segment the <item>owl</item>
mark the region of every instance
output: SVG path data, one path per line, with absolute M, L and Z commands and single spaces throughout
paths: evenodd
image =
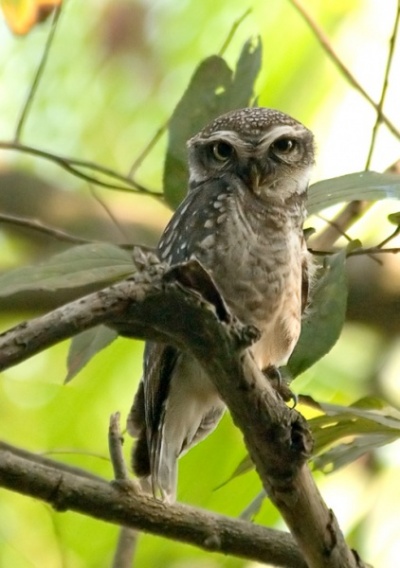
M 258 107 L 232 111 L 213 120 L 188 142 L 189 181 L 187 194 L 166 228 L 158 244 L 158 254 L 161 260 L 172 266 L 195 258 L 208 270 L 231 311 L 243 324 L 257 326 L 261 337 L 250 349 L 259 368 L 268 374 L 287 362 L 299 338 L 302 314 L 308 297 L 311 261 L 305 243 L 302 228 L 306 213 L 305 205 L 310 174 L 314 161 L 313 134 L 296 120 L 277 110 Z M 193 356 L 168 344 L 146 342 L 144 356 L 144 371 L 128 420 L 128 429 L 137 439 L 133 454 L 133 468 L 142 481 L 143 488 L 166 501 L 174 501 L 176 497 L 178 458 L 215 428 L 224 412 L 225 406 L 209 377 Z

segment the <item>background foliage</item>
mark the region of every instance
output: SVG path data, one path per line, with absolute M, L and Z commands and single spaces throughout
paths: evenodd
M 138 165 L 142 151 L 172 114 L 199 62 L 220 51 L 234 24 L 243 14 L 243 1 L 225 2 L 121 1 L 66 1 L 44 75 L 22 134 L 22 142 L 58 153 L 96 162 L 126 174 L 133 166 L 137 182 L 160 192 L 167 141 L 165 133 L 143 162 Z M 93 359 L 74 381 L 65 387 L 67 343 L 55 347 L 3 373 L 0 379 L 0 434 L 3 439 L 34 451 L 45 452 L 110 478 L 113 474 L 107 456 L 108 415 L 119 409 L 126 416 L 141 373 L 142 343 L 120 338 Z M 298 118 L 315 132 L 318 148 L 315 181 L 364 169 L 376 115 L 368 102 L 345 81 L 289 0 L 252 1 L 247 4 L 252 10 L 238 28 L 223 55 L 233 69 L 248 38 L 260 35 L 264 49 L 263 64 L 256 86 L 259 104 L 278 108 Z M 153 197 L 90 187 L 47 161 L 5 150 L 0 156 L 0 210 L 35 217 L 86 238 L 100 238 L 116 242 L 154 244 L 171 213 L 167 207 Z M 396 382 L 400 363 L 397 352 L 399 326 L 395 312 L 384 320 L 379 314 L 386 299 L 400 297 L 399 259 L 385 255 L 384 264 L 377 267 L 367 256 L 348 260 L 349 277 L 357 294 L 357 283 L 369 281 L 379 292 L 371 306 L 360 294 L 354 301 L 362 302 L 356 318 L 352 310 L 339 342 L 329 354 L 295 381 L 294 390 L 331 404 L 349 404 L 369 394 L 384 396 L 394 407 L 400 405 L 400 392 Z M 46 505 L 0 490 L 0 567 L 109 567 L 118 529 L 71 513 L 57 514 Z M 400 506 L 398 446 L 396 442 L 326 476 L 316 472 L 329 506 L 333 508 L 352 545 L 377 568 L 395 565 L 399 556 L 400 529 L 396 514 Z M 333 3 L 307 1 L 307 8 L 326 31 L 343 60 L 375 100 L 379 100 L 390 35 L 396 11 L 396 2 L 340 0 Z M 230 515 L 240 515 L 259 492 L 260 484 L 253 471 L 224 484 L 246 454 L 240 435 L 226 415 L 216 433 L 181 460 L 178 499 Z M 48 34 L 49 22 L 35 28 L 28 36 L 16 39 L 0 21 L 0 140 L 11 140 Z M 144 535 L 137 549 L 138 566 L 199 567 L 205 568 L 250 566 L 245 561 L 206 554 L 191 547 Z M 4 224 L 1 236 L 1 271 L 40 260 L 66 248 L 65 244 Z M 61 299 L 56 293 L 16 295 L 1 303 L 1 326 L 5 329 L 13 323 L 49 309 Z M 352 238 L 360 238 L 365 246 L 376 244 L 392 231 L 386 217 L 399 206 L 387 201 L 376 205 L 350 231 Z M 381 172 L 399 158 L 399 141 L 384 128 L 379 133 L 371 168 Z M 384 113 L 399 125 L 398 108 L 400 58 L 395 56 Z M 270 526 L 282 524 L 276 510 L 265 500 L 255 520 Z M 313 217 L 308 225 L 321 229 L 325 221 Z M 377 313 L 377 319 L 360 317 L 363 311 Z M 120 220 L 115 226 L 103 204 Z M 333 217 L 336 208 L 324 213 Z

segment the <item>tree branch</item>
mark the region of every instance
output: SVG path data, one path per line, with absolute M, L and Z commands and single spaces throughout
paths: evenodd
M 38 66 L 26 100 L 23 106 L 20 117 L 17 124 L 15 134 L 14 141 L 19 142 L 22 132 L 22 130 L 28 116 L 29 111 L 31 107 L 41 79 L 42 78 L 54 38 L 62 7 L 62 4 L 61 4 L 55 8 L 53 20 L 47 40 Z
M 50 504 L 58 511 L 72 510 L 98 519 L 185 542 L 204 549 L 238 556 L 256 561 L 265 562 L 288 568 L 307 568 L 297 548 L 289 534 L 262 527 L 258 525 L 239 520 L 235 520 L 179 504 L 167 506 L 161 502 L 136 493 L 130 490 L 123 490 L 103 480 L 96 481 L 60 468 L 60 464 L 53 464 L 48 459 L 46 464 L 37 462 L 33 453 L 29 459 L 29 452 L 21 452 L 6 444 L 0 442 L 0 486 L 42 500 Z
M 347 67 L 343 61 L 334 50 L 328 38 L 306 9 L 300 0 L 289 0 L 294 7 L 305 21 L 311 30 L 328 57 L 331 59 L 351 86 L 361 94 L 376 111 L 380 116 L 381 120 L 396 138 L 400 140 L 400 132 L 385 114 L 384 114 L 379 106 L 362 86 Z
M 120 429 L 120 413 L 118 412 L 110 416 L 109 433 L 109 450 L 114 472 L 114 478 L 118 481 L 124 481 L 128 480 L 128 473 L 123 456 L 122 447 L 123 440 Z M 120 530 L 116 549 L 113 560 L 112 568 L 131 568 L 133 564 L 133 560 L 136 548 L 138 536 L 138 532 L 130 527 L 123 526 Z
M 389 41 L 389 47 L 381 94 L 376 111 L 377 114 L 375 123 L 372 132 L 371 141 L 365 166 L 365 170 L 369 170 L 376 141 L 376 139 L 379 127 L 382 121 L 382 114 L 389 82 L 389 77 L 392 65 L 394 52 L 395 52 L 395 46 L 397 38 L 400 16 L 400 2 L 398 0 L 397 4 L 395 20 L 392 34 Z
M 51 161 L 77 177 L 89 182 L 109 189 L 113 189 L 122 191 L 143 193 L 156 198 L 162 198 L 162 193 L 153 191 L 138 183 L 130 177 L 123 175 L 112 169 L 93 162 L 63 156 L 17 142 L 0 141 L 0 149 L 5 150 L 10 150 L 28 154 Z M 115 181 L 111 183 L 101 179 L 91 174 L 87 174 L 84 170 L 91 172 L 95 172 L 108 178 Z
M 75 244 L 85 244 L 92 243 L 92 240 L 81 238 L 52 226 L 47 225 L 38 220 L 14 215 L 10 214 L 0 213 L 0 224 L 3 223 L 17 227 L 21 227 L 32 230 L 58 240 Z
M 304 420 L 298 412 L 287 407 L 257 367 L 247 348 L 259 335 L 253 326 L 243 326 L 231 316 L 211 278 L 196 260 L 170 268 L 159 263 L 154 255 L 146 255 L 137 249 L 135 256 L 138 271 L 132 278 L 81 299 L 40 318 L 21 325 L 0 337 L 0 367 L 4 368 L 68 336 L 100 323 L 106 323 L 117 329 L 121 335 L 164 341 L 191 352 L 204 368 L 229 408 L 235 423 L 242 431 L 247 448 L 269 497 L 279 509 L 298 545 L 309 568 L 353 568 L 365 566 L 348 548 L 332 511 L 328 509 L 319 493 L 306 463 L 311 451 L 312 441 Z

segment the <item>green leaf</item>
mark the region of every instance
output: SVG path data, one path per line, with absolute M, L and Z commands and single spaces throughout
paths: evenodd
M 303 322 L 300 338 L 288 363 L 288 368 L 292 377 L 299 375 L 330 351 L 340 335 L 345 319 L 347 300 L 347 288 L 345 270 L 345 251 L 325 258 L 325 264 L 318 272 L 318 278 L 312 291 L 312 303 Z
M 67 383 L 73 379 L 78 373 L 98 352 L 102 350 L 114 341 L 118 337 L 118 333 L 114 330 L 104 325 L 100 325 L 78 334 L 72 339 L 67 359 L 67 366 L 68 372 L 64 382 Z
M 53 291 L 77 287 L 95 283 L 106 283 L 126 277 L 135 270 L 131 254 L 113 245 L 105 243 L 98 243 L 74 247 L 52 257 L 42 264 L 11 270 L 0 277 L 0 296 L 5 297 L 22 291 L 35 290 Z
M 254 464 L 249 455 L 247 454 L 241 461 L 230 476 L 229 478 L 224 481 L 214 489 L 217 490 L 223 487 L 235 478 L 240 476 L 254 469 Z
M 399 436 L 387 434 L 376 434 L 364 435 L 363 437 L 357 438 L 347 443 L 340 444 L 317 457 L 313 459 L 315 469 L 318 469 L 326 473 L 330 473 L 349 464 L 372 450 L 397 440 Z
M 346 247 L 346 255 L 348 255 L 353 252 L 362 248 L 363 245 L 360 239 L 354 239 L 349 242 L 348 243 Z
M 312 419 L 313 424 L 324 426 L 332 420 L 330 419 L 345 416 L 351 419 L 356 418 L 369 420 L 373 419 L 375 423 L 380 424 L 386 428 L 400 430 L 400 412 L 386 404 L 384 401 L 376 397 L 365 397 L 348 406 L 337 405 L 326 403 L 317 403 L 313 405 L 325 412 L 324 416 Z
M 312 458 L 315 468 L 330 472 L 351 462 L 373 449 L 392 442 L 400 438 L 400 412 L 377 397 L 365 397 L 348 406 L 337 405 L 317 402 L 309 396 L 302 395 L 300 399 L 301 403 L 317 409 L 325 413 L 307 421 L 314 438 L 313 458 Z M 223 485 L 235 478 L 255 468 L 248 454 L 239 464 L 232 474 Z M 249 508 L 250 513 L 256 510 L 256 503 L 252 503 Z
M 262 490 L 239 515 L 240 519 L 249 521 L 253 520 L 256 515 L 260 512 L 263 502 L 267 497 L 265 490 Z
M 332 471 L 353 461 L 365 453 L 375 448 L 392 442 L 400 437 L 400 413 L 379 399 L 372 397 L 365 397 L 348 407 L 337 405 L 311 402 L 311 405 L 322 410 L 325 414 L 312 419 L 308 423 L 312 431 L 314 439 L 314 453 L 318 455 L 314 459 L 315 468 Z M 338 444 L 339 441 L 350 438 L 351 441 Z
M 389 222 L 397 226 L 400 226 L 400 212 L 394 212 L 396 213 L 389 214 L 388 217 Z
M 186 194 L 188 181 L 188 175 L 186 145 L 187 141 L 213 119 L 222 114 L 234 109 L 249 106 L 253 93 L 254 83 L 261 67 L 261 41 L 248 40 L 245 44 L 240 55 L 234 77 L 232 71 L 221 56 L 212 56 L 206 59 L 199 65 L 191 79 L 189 85 L 174 111 L 170 120 L 168 129 L 169 137 L 163 179 L 164 193 L 166 201 L 171 207 L 176 208 Z
M 228 88 L 231 77 L 231 71 L 223 59 L 217 56 L 211 56 L 203 61 L 196 70 L 192 77 L 188 87 L 174 111 L 169 123 L 169 138 L 163 177 L 164 193 L 167 203 L 175 209 L 186 193 L 188 177 L 187 165 L 186 142 L 210 120 L 220 114 L 220 100 L 223 92 Z
M 310 186 L 307 206 L 309 214 L 314 214 L 330 206 L 340 203 L 356 200 L 362 200 L 373 201 L 385 199 L 400 199 L 400 176 L 396 174 L 384 173 L 380 173 L 369 171 L 364 171 L 333 178 L 318 182 Z
M 254 95 L 254 85 L 261 68 L 262 58 L 262 45 L 259 37 L 249 39 L 244 45 L 238 61 L 231 85 L 227 90 L 225 94 L 225 99 L 224 103 L 225 111 L 245 107 L 249 105 Z

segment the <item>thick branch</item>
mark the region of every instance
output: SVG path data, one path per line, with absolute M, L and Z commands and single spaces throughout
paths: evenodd
M 100 324 L 123 318 L 130 305 L 134 304 L 139 311 L 143 309 L 141 300 L 150 300 L 162 296 L 162 288 L 160 275 L 164 272 L 160 267 L 158 277 L 156 274 L 144 276 L 137 274 L 132 278 L 100 291 L 86 296 L 59 308 L 45 315 L 23 323 L 0 335 L 0 370 L 3 370 L 26 359 L 63 340 L 71 337 L 85 330 Z M 138 320 L 136 326 L 132 324 L 132 329 L 138 338 L 148 338 L 149 335 L 159 339 L 165 339 L 165 335 L 150 330 L 145 317 L 145 326 Z
M 0 368 L 12 364 L 67 336 L 99 323 L 108 323 L 125 335 L 165 341 L 190 351 L 203 366 L 230 410 L 234 421 L 243 433 L 247 448 L 269 496 L 279 509 L 298 544 L 310 568 L 357 568 L 365 565 L 348 548 L 334 516 L 323 501 L 306 464 L 311 450 L 311 439 L 303 418 L 295 411 L 286 406 L 257 367 L 246 348 L 257 335 L 255 329 L 240 325 L 231 317 L 211 279 L 201 266 L 194 261 L 168 270 L 151 256 L 142 255 L 137 261 L 140 270 L 130 279 L 70 304 L 46 316 L 22 325 L 0 338 Z
M 161 502 L 136 493 L 131 490 L 125 491 L 102 480 L 91 479 L 62 469 L 59 464 L 52 464 L 51 459 L 40 463 L 33 454 L 30 460 L 28 452 L 21 452 L 4 443 L 0 443 L 0 486 L 43 500 L 59 511 L 72 510 L 98 519 L 185 542 L 207 550 L 234 555 L 287 568 L 307 568 L 293 540 L 289 534 L 269 529 L 244 521 L 231 519 L 190 507 L 176 504 L 167 506 Z

